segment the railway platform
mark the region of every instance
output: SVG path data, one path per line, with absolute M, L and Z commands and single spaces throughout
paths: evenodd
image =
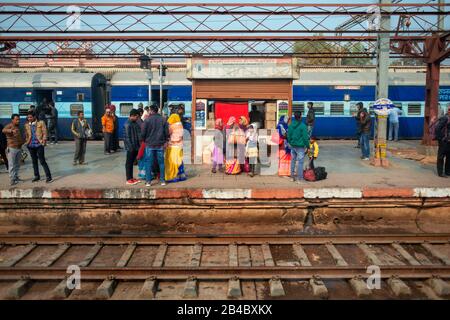
M 418 145 L 418 141 L 408 141 L 391 144 L 390 168 L 377 168 L 359 159 L 359 149 L 354 148 L 354 141 L 320 141 L 321 150 L 317 164 L 326 167 L 329 174 L 327 180 L 315 182 L 293 183 L 289 179 L 276 176 L 258 176 L 251 178 L 245 175 L 231 176 L 211 173 L 208 165 L 187 165 L 188 180 L 178 183 L 147 188 L 142 184 L 131 186 L 125 186 L 124 170 L 125 152 L 120 152 L 109 156 L 103 155 L 102 142 L 89 142 L 86 166 L 72 166 L 73 142 L 66 142 L 47 147 L 46 156 L 55 181 L 49 185 L 44 182 L 31 183 L 32 171 L 30 160 L 21 168 L 21 178 L 26 181 L 10 189 L 7 173 L 0 174 L 0 233 L 88 233 L 137 234 L 182 232 L 193 233 L 227 233 L 284 234 L 304 232 L 306 227 L 313 226 L 321 233 L 376 232 L 450 232 L 450 180 L 436 176 L 433 159 L 419 159 L 410 152 Z
M 431 157 L 423 157 L 413 151 L 419 146 L 419 141 L 413 140 L 389 143 L 389 158 L 392 165 L 388 168 L 377 168 L 360 159 L 360 149 L 354 148 L 354 141 L 346 140 L 326 140 L 320 142 L 320 155 L 314 165 L 327 167 L 328 176 L 326 180 L 296 184 L 287 179 L 273 175 L 256 176 L 251 178 L 245 174 L 230 176 L 220 173 L 212 174 L 208 165 L 186 164 L 187 181 L 170 184 L 164 187 L 154 186 L 151 190 L 198 189 L 261 189 L 272 190 L 276 189 L 345 188 L 389 188 L 398 190 L 412 188 L 443 188 L 450 187 L 450 179 L 439 178 L 436 174 L 435 159 Z M 99 189 L 105 190 L 112 189 L 135 190 L 146 189 L 144 185 L 129 186 L 125 185 L 125 151 L 119 152 L 108 156 L 103 154 L 103 143 L 99 141 L 89 141 L 86 156 L 87 166 L 72 166 L 72 160 L 75 147 L 73 142 L 65 141 L 55 145 L 49 145 L 46 149 L 46 157 L 54 179 L 54 183 L 46 184 L 44 179 L 37 183 L 32 183 L 33 173 L 30 157 L 20 169 L 20 175 L 24 182 L 10 188 L 8 174 L 4 172 L 0 174 L 0 190 L 37 189 L 51 191 L 63 189 L 70 190 Z

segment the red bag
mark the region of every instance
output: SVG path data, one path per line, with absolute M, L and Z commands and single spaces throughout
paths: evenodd
M 145 152 L 145 148 L 146 146 L 144 142 L 142 142 L 140 148 L 138 152 L 137 159 L 137 160 L 141 160 L 144 156 Z
M 249 160 L 247 159 L 245 159 L 244 168 L 243 167 L 243 172 L 248 173 L 251 171 L 250 168 Z
M 314 181 L 316 180 L 315 173 L 313 169 L 307 169 L 305 170 L 304 170 L 303 174 L 303 178 L 307 181 Z

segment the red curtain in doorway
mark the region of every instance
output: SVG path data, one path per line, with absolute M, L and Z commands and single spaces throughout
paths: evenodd
M 224 125 L 226 125 L 230 116 L 234 116 L 238 122 L 239 116 L 244 116 L 249 117 L 248 108 L 248 102 L 215 102 L 215 119 L 222 118 Z

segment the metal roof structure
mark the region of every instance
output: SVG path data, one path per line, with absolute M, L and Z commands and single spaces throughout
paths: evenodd
M 448 15 L 445 10 L 449 5 L 423 0 L 419 3 L 373 4 L 363 3 L 345 3 L 341 4 L 321 3 L 150 3 L 143 2 L 77 3 L 64 2 L 44 3 L 0 3 L 0 43 L 4 44 L 4 56 L 9 57 L 35 57 L 56 56 L 137 57 L 147 49 L 154 57 L 183 57 L 195 55 L 234 56 L 260 56 L 293 54 L 303 57 L 319 56 L 340 57 L 375 57 L 377 34 L 391 34 L 392 56 L 399 54 L 394 49 L 406 44 L 422 52 L 425 39 L 439 28 L 440 17 Z M 336 35 L 336 26 L 352 17 L 366 17 L 369 23 L 358 23 Z M 377 18 L 388 16 L 393 23 L 388 30 L 381 29 L 375 22 Z M 299 48 L 296 44 L 307 40 L 308 46 Z M 401 24 L 406 15 L 409 21 L 407 27 Z M 312 46 L 318 48 L 318 52 L 311 50 Z

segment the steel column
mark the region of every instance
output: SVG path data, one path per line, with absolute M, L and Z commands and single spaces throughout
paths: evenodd
M 388 98 L 389 78 L 388 79 L 390 62 L 389 58 L 390 46 L 390 33 L 379 33 L 377 36 L 377 65 L 376 70 L 377 74 L 376 79 L 376 99 L 384 98 Z M 373 164 L 376 166 L 388 166 L 388 162 L 386 158 L 387 138 L 386 126 L 387 126 L 387 116 L 376 115 L 376 127 L 374 141 L 374 157 Z M 390 16 L 380 16 L 380 30 L 383 31 L 390 30 Z M 379 4 L 383 5 L 386 4 L 391 4 L 391 0 L 379 0 Z M 382 10 L 389 10 L 388 6 Z
M 424 119 L 424 132 L 422 142 L 422 144 L 429 146 L 434 145 L 429 134 L 429 127 L 432 120 L 438 117 L 439 91 L 440 69 L 440 63 L 441 61 L 438 57 L 442 55 L 442 50 L 445 50 L 445 40 L 437 35 L 436 37 L 427 40 L 425 44 L 425 51 L 428 56 L 427 63 L 426 85 Z

